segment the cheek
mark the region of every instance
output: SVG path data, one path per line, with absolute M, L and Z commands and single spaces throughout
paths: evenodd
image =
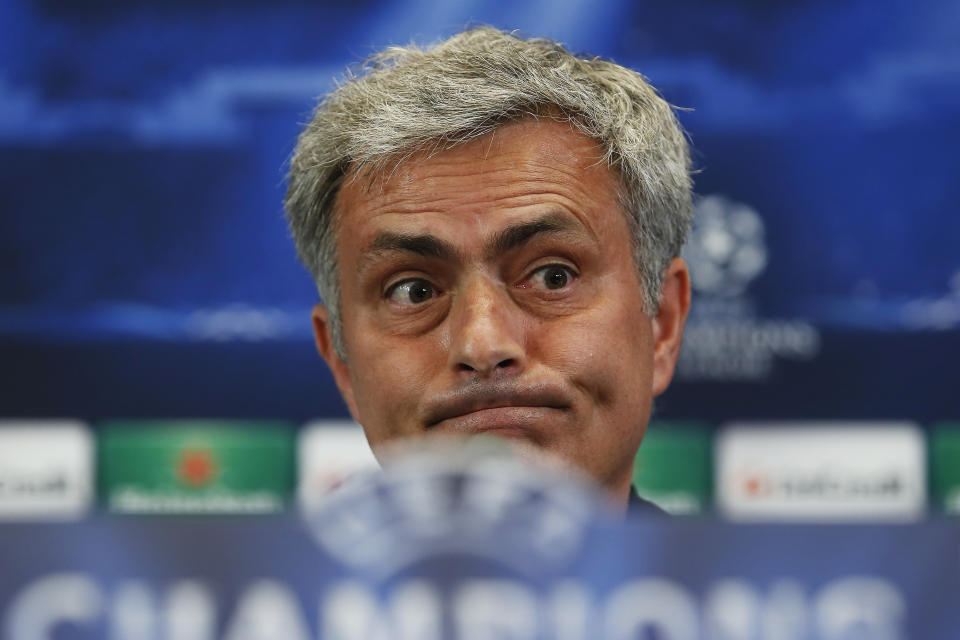
M 625 403 L 641 411 L 652 388 L 652 374 L 653 358 L 651 322 L 638 305 L 624 305 L 610 298 L 607 304 L 599 306 L 588 312 L 546 323 L 534 330 L 530 345 L 537 358 L 552 369 L 561 373 L 589 395 L 599 408 Z
M 390 433 L 397 429 L 414 415 L 419 399 L 428 383 L 427 374 L 431 350 L 419 343 L 414 349 L 408 341 L 382 336 L 375 331 L 358 327 L 349 351 L 351 378 L 354 388 L 360 420 L 365 426 L 378 432 Z

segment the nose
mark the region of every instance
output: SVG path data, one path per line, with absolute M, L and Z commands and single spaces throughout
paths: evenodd
M 472 377 L 492 377 L 519 373 L 525 365 L 525 352 L 523 346 L 523 321 L 520 311 L 501 284 L 483 276 L 478 276 L 471 279 L 455 298 L 449 317 L 450 343 L 449 361 L 451 366 L 461 375 Z

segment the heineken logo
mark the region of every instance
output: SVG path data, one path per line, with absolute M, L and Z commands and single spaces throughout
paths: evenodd
M 183 450 L 180 455 L 176 470 L 176 474 L 180 482 L 195 489 L 199 489 L 207 486 L 217 478 L 219 470 L 216 460 L 212 451 L 206 448 L 189 448 Z
M 136 421 L 108 423 L 101 428 L 100 455 L 100 474 L 106 504 L 111 511 L 130 513 L 265 513 L 282 511 L 293 488 L 294 469 L 292 429 L 285 423 L 241 421 Z

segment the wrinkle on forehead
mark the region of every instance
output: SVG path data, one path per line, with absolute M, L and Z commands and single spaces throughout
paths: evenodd
M 351 212 L 351 232 L 369 235 L 373 219 L 386 214 L 466 214 L 482 227 L 486 212 L 539 206 L 564 209 L 580 220 L 594 236 L 603 220 L 589 214 L 589 209 L 615 207 L 622 211 L 618 195 L 620 183 L 617 173 L 604 162 L 600 145 L 567 122 L 528 118 L 506 124 L 491 133 L 441 152 L 420 151 L 401 159 L 387 172 L 366 172 L 361 170 L 345 183 L 337 201 L 338 217 L 342 222 L 345 213 Z M 429 229 L 430 221 L 419 220 L 424 230 Z

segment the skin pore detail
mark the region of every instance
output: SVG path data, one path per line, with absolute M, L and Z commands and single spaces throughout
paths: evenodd
M 689 281 L 682 261 L 676 260 L 666 274 L 661 309 L 654 318 L 644 314 L 642 285 L 635 263 L 629 226 L 617 199 L 617 177 L 602 161 L 598 145 L 563 121 L 526 119 L 501 126 L 496 132 L 442 152 L 410 155 L 371 189 L 364 179 L 346 180 L 337 200 L 339 276 L 346 360 L 336 356 L 322 306 L 313 312 L 317 343 L 355 419 L 362 424 L 375 451 L 399 438 L 445 432 L 468 434 L 485 433 L 528 442 L 576 465 L 625 502 L 634 454 L 644 434 L 652 400 L 670 381 L 689 300 Z

